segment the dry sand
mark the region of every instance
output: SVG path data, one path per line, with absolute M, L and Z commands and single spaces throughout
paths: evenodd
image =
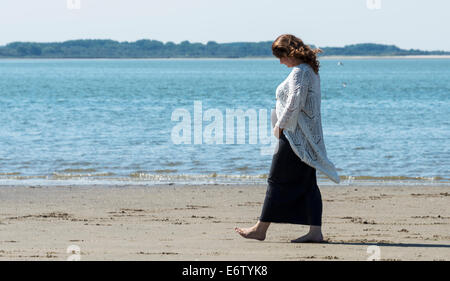
M 167 185 L 144 187 L 136 186 L 12 187 L 0 186 L 0 260 L 66 260 L 70 255 L 66 250 L 71 244 L 81 248 L 80 260 L 289 260 L 367 260 L 370 255 L 367 251 L 369 246 L 379 246 L 381 260 L 450 260 L 450 186 L 320 186 L 323 200 L 323 231 L 328 243 L 314 244 L 294 244 L 289 241 L 305 233 L 309 227 L 301 225 L 273 223 L 270 227 L 265 241 L 245 239 L 233 231 L 234 226 L 251 227 L 259 217 L 267 186 L 229 185 L 213 185 L 191 186 Z

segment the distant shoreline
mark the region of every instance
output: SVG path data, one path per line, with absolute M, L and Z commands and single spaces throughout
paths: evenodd
M 0 58 L 0 61 L 5 60 L 249 60 L 258 59 L 277 60 L 273 57 L 252 57 L 230 58 L 222 57 L 213 58 L 209 57 L 187 58 L 175 58 L 177 57 L 169 58 L 61 58 L 47 58 L 43 57 L 35 58 L 16 58 L 13 57 L 9 58 Z M 322 56 L 318 59 L 332 60 L 337 59 L 341 60 L 352 59 L 450 59 L 450 55 L 409 55 L 399 56 L 393 55 L 395 56 Z
M 272 52 L 272 41 L 219 43 L 210 40 L 207 44 L 197 43 L 192 43 L 186 40 L 176 44 L 170 41 L 165 43 L 157 40 L 142 39 L 134 42 L 120 42 L 109 39 L 80 39 L 61 42 L 12 42 L 0 47 L 0 57 L 5 58 L 123 58 L 137 59 L 186 58 L 192 59 L 205 58 L 231 58 L 235 59 L 246 58 L 274 58 Z M 338 47 L 321 47 L 321 56 L 353 58 L 392 57 L 403 57 L 410 56 L 414 57 L 431 56 L 450 56 L 450 51 L 436 50 L 427 51 L 416 49 L 402 49 L 394 45 L 389 45 L 373 43 L 360 43 Z

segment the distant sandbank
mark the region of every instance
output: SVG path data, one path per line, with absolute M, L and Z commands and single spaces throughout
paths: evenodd
M 231 58 L 209 58 L 207 57 L 203 58 L 198 58 L 0 58 L 0 62 L 2 60 L 247 60 L 258 59 L 277 60 L 277 58 L 271 57 L 253 57 Z M 360 59 L 450 59 L 450 55 L 408 55 L 406 56 L 320 56 L 319 59 L 332 60 Z

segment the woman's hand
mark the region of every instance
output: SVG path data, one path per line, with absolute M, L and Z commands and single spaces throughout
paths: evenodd
M 283 131 L 282 127 L 281 129 L 277 126 L 275 126 L 273 131 L 274 135 L 277 139 L 279 139 L 281 134 Z

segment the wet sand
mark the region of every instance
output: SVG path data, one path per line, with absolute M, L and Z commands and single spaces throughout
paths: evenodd
M 259 217 L 266 190 L 266 185 L 204 185 L 194 186 L 164 185 L 147 187 L 137 186 L 64 186 L 56 187 L 32 186 L 0 187 L 0 260 L 66 260 L 72 253 L 67 248 L 72 245 L 80 248 L 80 260 L 296 260 L 366 260 L 372 255 L 370 246 L 379 246 L 380 260 L 450 260 L 450 186 L 360 186 L 356 185 L 320 186 L 323 202 L 323 234 L 328 243 L 312 244 L 294 244 L 289 241 L 302 235 L 308 230 L 308 226 L 272 223 L 265 241 L 245 239 L 235 233 L 234 226 L 251 227 Z

